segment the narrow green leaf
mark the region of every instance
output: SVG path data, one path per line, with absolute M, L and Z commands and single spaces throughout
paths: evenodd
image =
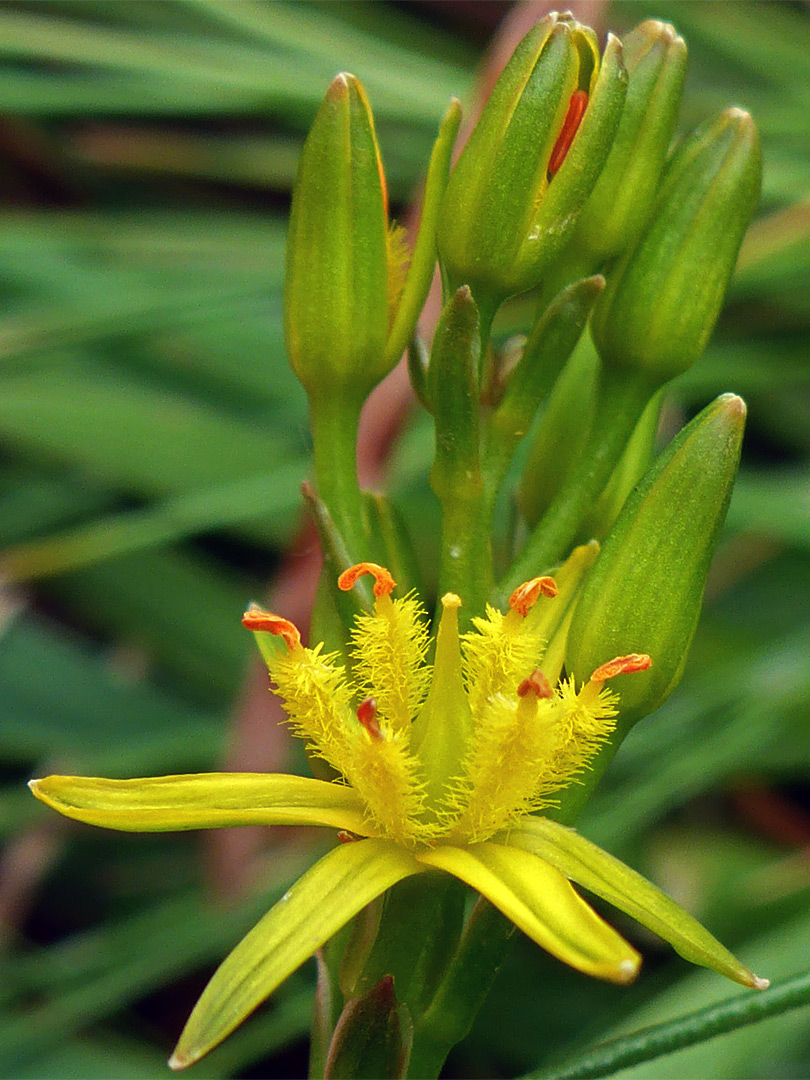
M 273 472 L 250 476 L 198 492 L 185 493 L 158 503 L 145 510 L 111 514 L 74 529 L 7 549 L 0 554 L 0 573 L 6 582 L 37 579 L 83 568 L 110 558 L 167 544 L 215 529 L 256 521 L 274 516 L 291 519 L 297 498 L 298 486 L 304 474 L 304 462 L 288 461 L 279 463 Z
M 810 1004 L 810 974 L 806 973 L 768 989 L 758 995 L 741 995 L 693 1012 L 673 1020 L 643 1028 L 626 1036 L 610 1040 L 582 1054 L 558 1068 L 531 1074 L 524 1080 L 586 1080 L 610 1075 L 621 1070 L 705 1041 L 717 1036 L 806 1005 Z

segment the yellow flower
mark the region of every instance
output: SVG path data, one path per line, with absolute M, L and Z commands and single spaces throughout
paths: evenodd
M 55 776 L 30 782 L 34 795 L 58 811 L 82 822 L 130 831 L 191 829 L 254 824 L 317 825 L 336 828 L 343 841 L 305 874 L 225 959 L 197 1003 L 170 1062 L 175 1069 L 190 1065 L 226 1037 L 275 988 L 366 905 L 404 878 L 436 870 L 450 873 L 478 891 L 543 948 L 580 971 L 623 985 L 636 977 L 641 957 L 572 889 L 571 880 L 615 905 L 669 941 L 681 955 L 752 988 L 765 986 L 695 920 L 648 881 L 570 829 L 535 813 L 554 804 L 553 794 L 577 778 L 614 727 L 619 697 L 603 686 L 606 680 L 650 666 L 649 656 L 619 657 L 599 667 L 583 687 L 559 679 L 561 660 L 541 657 L 545 604 L 536 602 L 557 592 L 552 578 L 536 578 L 515 590 L 506 615 L 491 608 L 461 637 L 458 632 L 458 596 L 444 595 L 432 666 L 426 660 L 431 647 L 425 614 L 414 595 L 392 600 L 395 583 L 386 569 L 365 562 L 341 575 L 339 587 L 350 590 L 362 573 L 374 575 L 374 610 L 357 618 L 351 641 L 351 673 L 320 646 L 307 649 L 293 623 L 253 607 L 242 621 L 257 634 L 294 732 L 343 779 L 331 782 L 286 775 L 208 774 L 124 780 Z M 270 648 L 268 634 L 284 641 L 282 650 Z

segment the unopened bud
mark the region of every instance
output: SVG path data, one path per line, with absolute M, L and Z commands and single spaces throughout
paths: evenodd
M 468 284 L 479 303 L 493 307 L 507 297 L 535 286 L 569 238 L 578 213 L 604 163 L 620 116 L 626 85 L 620 42 L 610 36 L 601 63 L 595 34 L 568 16 L 553 13 L 534 26 L 519 45 L 495 87 L 451 175 L 443 200 L 438 236 L 440 258 L 453 288 Z
M 687 54 L 685 43 L 670 24 L 648 19 L 623 38 L 624 59 L 628 75 L 628 88 L 619 126 L 604 167 L 578 219 L 572 245 L 594 269 L 623 252 L 635 242 L 647 223 L 675 126 L 685 74 Z
M 591 324 L 593 338 L 604 364 L 631 370 L 659 385 L 688 369 L 702 354 L 718 316 L 744 234 L 760 196 L 761 160 L 758 133 L 749 114 L 733 107 L 688 137 L 667 166 L 650 222 L 636 246 L 625 255 L 608 278 L 607 288 L 595 306 Z
M 302 151 L 293 198 L 288 236 L 285 287 L 285 328 L 290 365 L 312 398 L 348 390 L 361 400 L 387 372 L 384 357 L 390 317 L 389 281 L 392 257 L 389 242 L 385 185 L 371 111 L 362 85 L 350 74 L 340 74 L 334 79 L 317 114 Z
M 699 616 L 709 564 L 725 517 L 740 454 L 746 409 L 742 399 L 729 393 L 718 398 L 689 423 L 661 454 L 625 504 L 580 594 L 568 638 L 566 666 L 579 680 L 586 681 L 608 655 L 649 654 L 653 665 L 621 686 L 620 725 L 625 726 L 657 708 L 678 684 Z

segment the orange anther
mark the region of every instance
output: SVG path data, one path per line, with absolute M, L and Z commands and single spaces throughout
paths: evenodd
M 346 830 L 339 830 L 336 835 L 340 843 L 350 843 L 358 840 L 360 838 Z
M 359 578 L 366 574 L 372 575 L 375 579 L 373 590 L 374 596 L 378 597 L 390 594 L 395 587 L 396 583 L 387 569 L 373 562 L 361 562 L 344 571 L 338 578 L 338 587 L 343 591 L 349 591 L 355 584 Z
M 591 677 L 591 682 L 602 682 L 622 674 L 627 674 L 646 670 L 650 668 L 652 661 L 648 654 L 631 654 L 622 657 L 618 657 L 602 665 L 594 671 Z
M 382 736 L 377 717 L 377 708 L 376 701 L 372 698 L 366 698 L 359 705 L 357 711 L 357 716 L 358 720 L 363 727 L 373 739 L 378 740 L 382 738 Z
M 548 597 L 553 597 L 557 595 L 557 586 L 553 579 L 547 576 L 542 576 L 530 580 L 517 587 L 509 598 L 509 607 L 525 617 L 541 595 Z
M 537 698 L 549 698 L 553 697 L 553 690 L 547 678 L 539 669 L 535 669 L 530 676 L 523 680 L 517 688 L 517 693 L 519 697 L 526 697 L 531 693 Z
M 300 633 L 293 623 L 282 617 L 266 612 L 257 605 L 251 605 L 242 618 L 242 625 L 252 631 L 263 631 L 282 637 L 286 642 L 288 649 L 292 650 L 301 645 Z
M 550 157 L 547 172 L 549 179 L 555 175 L 562 165 L 569 150 L 581 122 L 589 100 L 587 92 L 583 90 L 576 90 L 572 94 L 566 116 Z

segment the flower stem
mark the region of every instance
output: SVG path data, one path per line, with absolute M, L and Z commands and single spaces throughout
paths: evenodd
M 505 957 L 508 943 L 515 932 L 515 926 L 484 898 L 479 898 L 473 908 L 453 958 L 429 1008 L 416 1023 L 408 1076 L 420 1080 L 437 1077 L 450 1050 L 466 1036 L 491 987 L 493 981 Z
M 460 492 L 442 498 L 442 532 L 440 557 L 439 596 L 451 591 L 462 598 L 463 606 L 459 613 L 460 621 L 467 625 L 472 616 L 482 614 L 491 592 L 493 581 L 491 545 L 489 531 L 489 516 L 482 486 L 479 490 L 467 494 Z
M 357 477 L 356 457 L 358 423 L 362 402 L 347 394 L 329 394 L 310 399 L 311 421 L 315 473 L 318 495 L 327 508 L 353 562 L 358 562 L 368 557 L 368 541 L 364 521 L 362 497 Z
M 467 623 L 473 615 L 482 614 L 491 589 L 493 575 L 485 488 L 481 468 L 480 424 L 481 370 L 493 312 L 487 307 L 483 321 L 469 288 L 462 286 L 449 297 L 440 318 L 432 346 L 428 379 L 435 420 L 436 453 L 430 476 L 431 486 L 442 506 L 442 531 L 439 576 L 439 597 L 448 592 L 456 593 L 463 601 L 462 618 Z

